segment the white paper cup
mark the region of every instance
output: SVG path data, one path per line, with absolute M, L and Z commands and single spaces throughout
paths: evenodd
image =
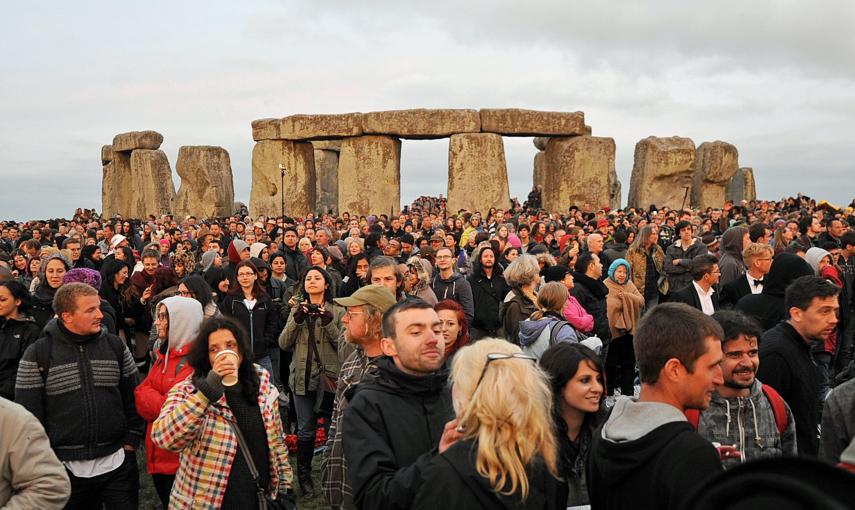
M 222 378 L 222 382 L 224 386 L 233 386 L 238 383 L 238 375 L 236 371 L 233 375 L 227 376 Z M 234 358 L 235 364 L 239 366 L 239 357 L 237 353 L 231 350 L 223 350 L 218 352 L 215 356 L 215 360 L 220 357 L 224 355 L 232 356 Z

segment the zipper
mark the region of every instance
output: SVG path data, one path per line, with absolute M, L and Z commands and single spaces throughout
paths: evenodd
M 78 345 L 78 353 L 81 381 L 81 390 L 83 397 L 83 411 L 87 434 L 87 440 L 84 447 L 87 449 L 87 455 L 92 455 L 91 446 L 95 443 L 94 408 L 92 400 L 92 396 L 87 389 L 95 387 L 91 382 L 92 375 L 91 372 L 91 367 L 85 353 L 86 353 L 85 345 Z

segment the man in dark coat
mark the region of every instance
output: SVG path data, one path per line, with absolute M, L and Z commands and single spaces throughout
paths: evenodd
M 796 422 L 798 452 L 803 455 L 817 455 L 819 446 L 818 431 L 822 401 L 825 395 L 820 395 L 820 374 L 811 354 L 811 344 L 823 341 L 837 326 L 839 305 L 838 300 L 839 288 L 823 278 L 811 275 L 798 278 L 786 290 L 785 305 L 790 317 L 762 335 L 760 345 L 760 366 L 757 377 L 778 391 L 791 408 Z
M 718 282 L 720 273 L 717 261 L 714 255 L 704 254 L 695 257 L 691 260 L 692 274 L 693 281 L 689 285 L 671 294 L 669 301 L 674 302 L 684 303 L 703 312 L 708 315 L 712 315 L 719 307 L 718 295 L 714 287 Z
M 501 271 L 497 269 L 497 255 L 491 247 L 482 247 L 479 253 L 478 261 L 473 266 L 473 272 L 468 279 L 471 288 L 474 307 L 474 318 L 469 327 L 470 337 L 474 340 L 486 337 L 501 337 L 501 331 L 500 306 L 510 289 Z
M 433 451 L 438 447 L 446 424 L 454 418 L 444 363 L 444 345 L 440 331 L 440 319 L 431 306 L 419 299 L 409 299 L 396 304 L 384 314 L 381 348 L 385 356 L 377 361 L 377 375 L 371 380 L 365 379 L 350 393 L 346 394 L 349 404 L 342 415 L 341 426 L 344 453 L 356 507 L 375 509 L 410 508 L 421 484 L 421 472 L 433 457 Z
M 814 274 L 810 265 L 797 255 L 789 253 L 781 253 L 775 257 L 768 275 L 764 279 L 763 293 L 755 295 L 746 295 L 738 301 L 735 309 L 743 312 L 752 317 L 759 322 L 764 330 L 769 330 L 786 318 L 786 311 L 784 298 L 787 287 L 796 279 L 801 276 Z
M 573 275 L 575 284 L 571 292 L 585 310 L 594 317 L 594 334 L 602 340 L 604 344 L 610 339 L 610 331 L 607 314 L 606 302 L 608 290 L 600 280 L 603 272 L 603 267 L 597 255 L 589 252 L 584 252 L 578 256 Z

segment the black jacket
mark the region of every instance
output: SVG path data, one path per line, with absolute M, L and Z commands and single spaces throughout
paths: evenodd
M 608 291 L 607 287 L 602 282 L 593 279 L 584 274 L 577 272 L 573 273 L 575 284 L 571 293 L 579 302 L 582 307 L 594 317 L 594 328 L 593 333 L 601 339 L 605 344 L 610 338 L 610 331 L 607 314 L 607 309 L 606 302 Z
M 258 298 L 252 310 L 248 309 L 244 303 L 244 298 L 242 294 L 237 296 L 227 295 L 219 306 L 222 313 L 235 319 L 242 324 L 249 335 L 252 348 L 256 360 L 269 355 L 268 348 L 277 347 L 277 328 L 280 320 L 279 307 L 275 306 L 270 297 L 265 294 Z
M 719 301 L 722 308 L 731 309 L 737 304 L 742 297 L 752 294 L 750 284 L 744 274 L 743 277 L 738 278 L 721 287 L 720 297 Z
M 457 442 L 442 454 L 436 456 L 424 470 L 421 488 L 412 507 L 415 510 L 432 510 L 438 508 L 445 510 L 458 510 L 480 509 L 487 510 L 500 509 L 515 510 L 519 509 L 560 510 L 567 508 L 567 489 L 564 483 L 553 477 L 549 472 L 542 459 L 538 458 L 527 467 L 529 491 L 526 499 L 522 501 L 518 486 L 517 492 L 511 495 L 497 493 L 488 479 L 480 475 L 475 468 L 477 448 L 477 441 L 468 440 Z M 510 490 L 510 483 L 507 483 L 502 492 Z
M 781 253 L 775 257 L 769 272 L 766 276 L 763 290 L 761 294 L 746 295 L 737 302 L 735 309 L 744 312 L 759 322 L 764 330 L 769 330 L 787 317 L 784 300 L 786 287 L 800 276 L 813 275 L 813 269 L 798 255 L 787 253 Z
M 819 372 L 811 353 L 810 344 L 787 322 L 781 322 L 775 327 L 764 333 L 760 342 L 760 364 L 756 377 L 776 390 L 790 406 L 796 426 L 797 447 L 800 455 L 816 455 L 819 449 L 818 430 L 821 409 Z
M 600 428 L 595 431 L 588 463 L 587 481 L 592 510 L 613 509 L 673 509 L 692 508 L 687 505 L 693 492 L 722 471 L 720 459 L 711 443 L 697 434 L 687 421 L 665 423 L 638 439 L 618 443 L 603 439 Z
M 486 331 L 497 330 L 501 328 L 500 311 L 501 304 L 510 289 L 500 270 L 494 266 L 492 278 L 488 278 L 480 264 L 475 264 L 473 272 L 468 279 L 471 289 L 474 306 L 474 318 L 468 327 Z
M 698 293 L 693 284 L 689 284 L 681 289 L 670 294 L 668 301 L 673 302 L 684 303 L 699 310 L 703 311 Z M 713 292 L 711 299 L 715 311 L 719 310 L 719 301 L 718 292 Z
M 52 448 L 60 460 L 85 460 L 98 458 L 114 453 L 126 443 L 138 447 L 146 425 L 136 412 L 134 390 L 140 379 L 132 357 L 122 340 L 102 328 L 100 333 L 86 336 L 73 335 L 54 319 L 43 330 L 40 338 L 26 350 L 21 360 L 16 381 L 15 400 L 38 418 L 46 430 Z M 39 355 L 40 343 L 46 345 L 47 379 L 39 370 Z
M 455 272 L 447 279 L 443 279 L 438 272 L 432 279 L 430 285 L 435 294 L 438 301 L 449 299 L 456 301 L 463 309 L 469 324 L 473 323 L 474 311 L 473 296 L 470 284 L 460 273 Z
M 391 358 L 385 357 L 378 360 L 376 375 L 370 379 L 365 379 L 346 394 L 349 404 L 342 415 L 341 424 L 344 455 L 347 462 L 348 474 L 357 507 L 374 510 L 410 508 L 421 484 L 423 470 L 435 455 L 445 424 L 454 418 L 446 371 L 422 377 L 405 374 L 398 369 Z
M 39 336 L 41 330 L 32 317 L 27 316 L 20 320 L 8 319 L 0 319 L 0 396 L 9 400 L 14 400 L 15 380 L 20 360 L 26 350 Z
M 286 262 L 286 274 L 289 279 L 299 282 L 301 273 L 310 265 L 305 255 L 297 249 L 293 250 L 282 244 L 280 249 L 285 256 Z
M 527 319 L 538 309 L 536 304 L 518 288 L 512 288 L 510 292 L 506 295 L 500 307 L 500 315 L 502 327 L 504 331 L 505 338 L 517 345 L 521 344 L 519 334 L 521 322 Z
M 55 291 L 43 283 L 34 291 L 32 298 L 33 303 L 31 311 L 31 314 L 39 328 L 44 328 L 50 319 L 55 315 L 52 304 Z

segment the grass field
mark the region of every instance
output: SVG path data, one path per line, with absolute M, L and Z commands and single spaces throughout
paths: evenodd
M 146 471 L 144 452 L 140 449 L 137 453 L 137 458 L 140 474 L 140 504 L 139 508 L 142 510 L 161 510 L 162 508 L 156 493 L 150 477 Z M 316 490 L 316 497 L 311 500 L 299 497 L 298 504 L 300 509 L 312 510 L 316 510 L 329 508 L 320 490 L 320 454 L 316 454 L 313 463 L 313 478 L 315 482 Z M 292 455 L 290 459 L 292 464 L 292 468 L 294 473 L 294 483 L 296 492 L 299 494 L 296 478 L 296 457 Z

